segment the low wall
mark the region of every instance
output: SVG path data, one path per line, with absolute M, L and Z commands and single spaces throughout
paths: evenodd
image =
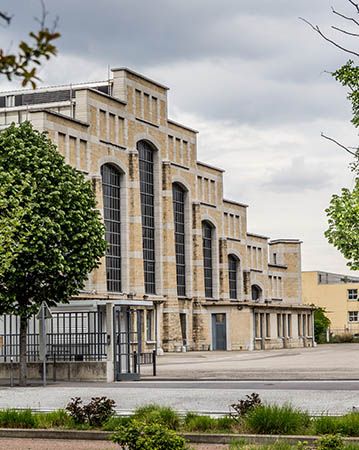
M 79 361 L 72 361 L 70 362 L 49 362 L 46 364 L 47 372 L 47 377 L 50 380 L 65 381 L 71 380 L 76 381 L 102 381 L 106 380 L 106 362 L 91 361 L 87 362 Z M 18 379 L 19 365 L 17 362 L 12 364 L 7 362 L 5 363 L 0 363 L 0 379 L 11 379 L 11 371 L 12 369 L 14 379 Z M 39 362 L 27 364 L 28 372 L 28 379 L 37 380 L 42 380 L 43 363 Z

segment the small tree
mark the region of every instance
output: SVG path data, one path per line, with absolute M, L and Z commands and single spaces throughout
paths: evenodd
M 314 312 L 314 328 L 315 340 L 317 343 L 321 343 L 325 342 L 325 336 L 326 332 L 329 327 L 331 322 L 330 319 L 326 316 L 325 312 L 326 312 L 324 308 L 318 307 L 317 307 Z
M 90 272 L 97 266 L 106 249 L 106 242 L 104 238 L 104 228 L 99 213 L 96 209 L 96 201 L 91 185 L 80 172 L 66 164 L 54 145 L 45 134 L 34 130 L 29 121 L 18 126 L 12 125 L 0 133 L 0 314 L 14 314 L 20 317 L 20 385 L 26 385 L 26 339 L 28 318 L 37 311 L 44 300 L 52 307 L 57 303 L 67 303 L 70 297 L 78 294 Z

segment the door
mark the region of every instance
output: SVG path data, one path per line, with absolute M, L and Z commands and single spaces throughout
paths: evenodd
M 213 350 L 227 350 L 227 343 L 226 320 L 226 313 L 217 313 L 212 315 L 212 344 Z
M 114 311 L 115 357 L 115 381 L 128 380 L 140 380 L 140 363 L 141 341 L 141 316 L 140 311 L 132 310 L 127 306 L 116 307 Z

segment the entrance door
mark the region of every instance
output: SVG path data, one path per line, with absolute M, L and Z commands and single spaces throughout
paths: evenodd
M 141 316 L 140 311 L 132 310 L 127 306 L 116 306 L 114 310 L 115 358 L 115 381 L 128 380 L 140 380 L 140 364 L 141 342 Z
M 212 315 L 212 336 L 213 350 L 227 350 L 226 324 L 226 313 L 217 313 Z

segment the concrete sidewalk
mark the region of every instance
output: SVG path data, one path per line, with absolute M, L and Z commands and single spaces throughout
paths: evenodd
M 166 354 L 158 358 L 157 379 L 206 380 L 214 379 L 219 380 L 319 380 L 359 379 L 359 344 L 325 344 L 313 348 L 247 352 L 195 352 Z M 151 378 L 152 367 L 142 366 L 142 373 L 145 378 Z

